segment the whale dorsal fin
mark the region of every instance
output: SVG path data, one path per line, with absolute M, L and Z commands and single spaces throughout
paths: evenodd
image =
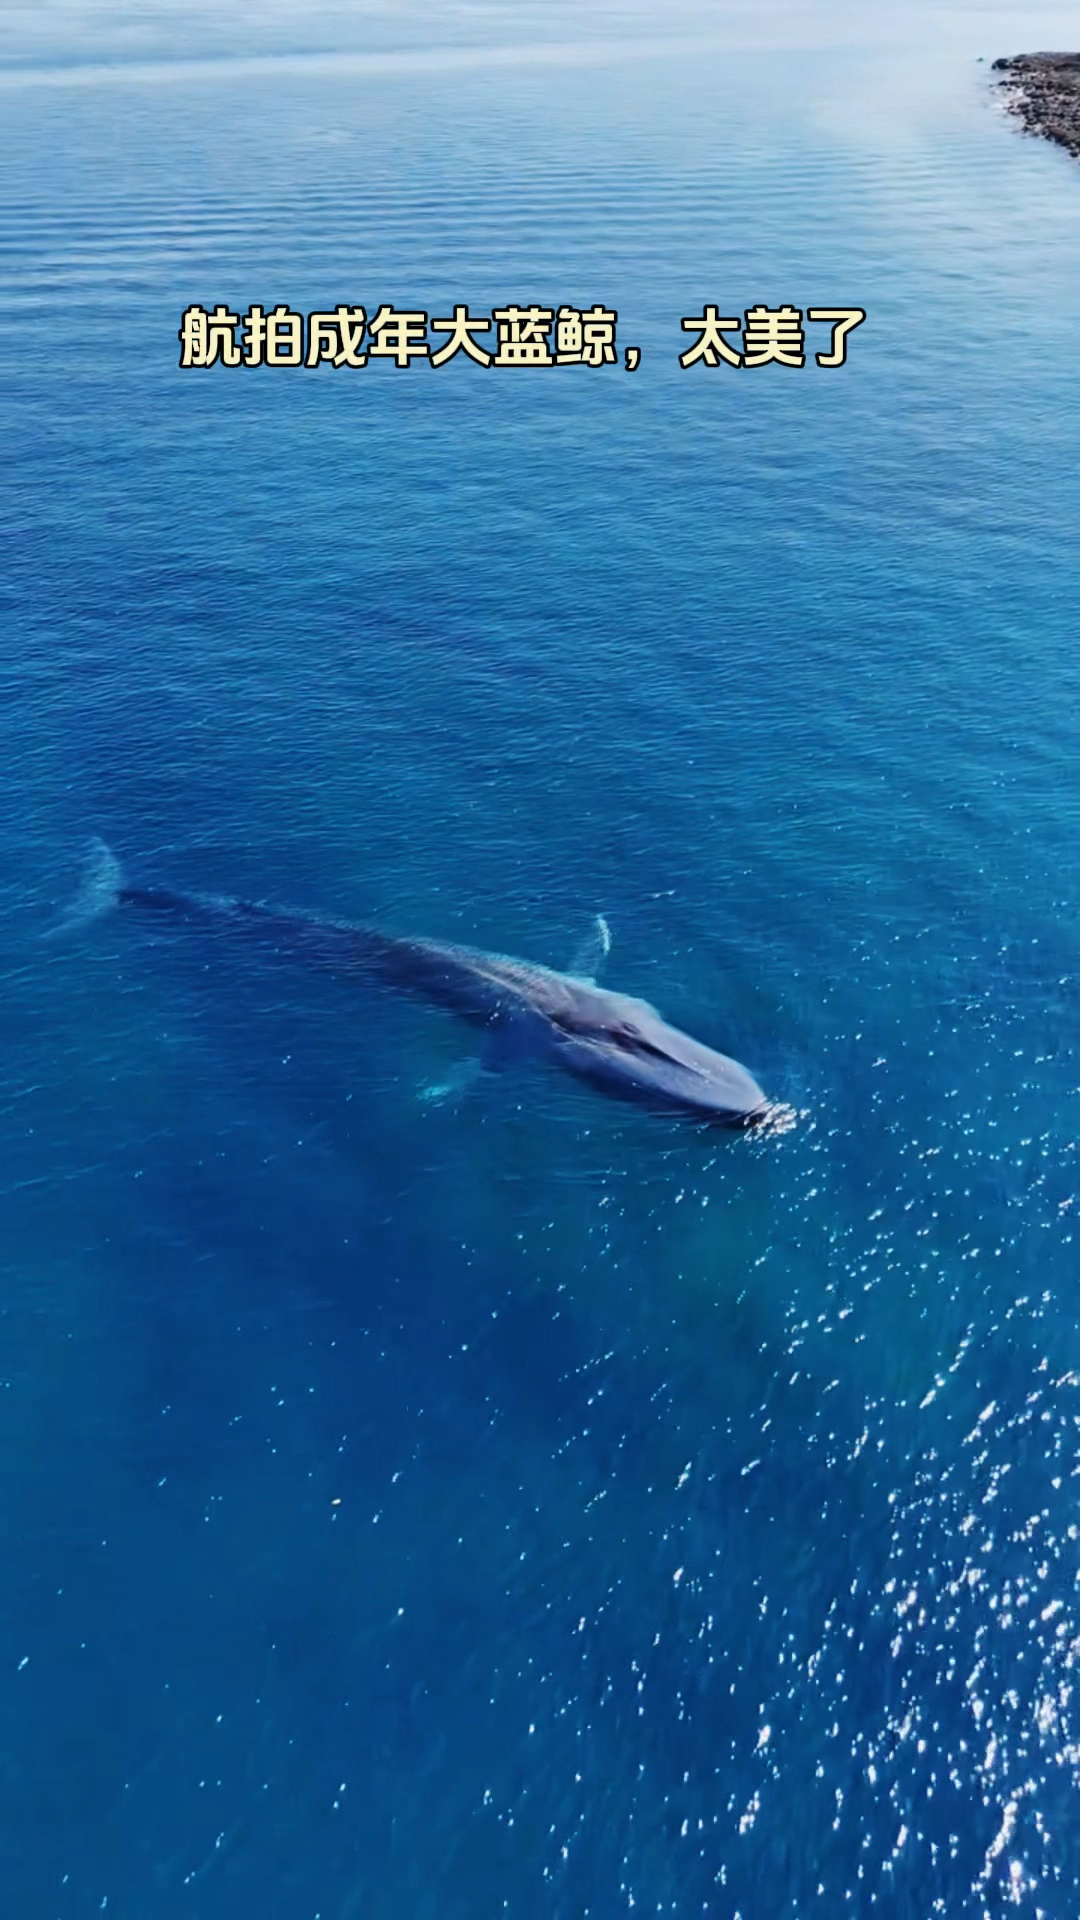
M 572 977 L 593 985 L 598 979 L 611 946 L 611 936 L 607 921 L 602 915 L 596 915 L 589 932 L 576 951 L 568 971 Z

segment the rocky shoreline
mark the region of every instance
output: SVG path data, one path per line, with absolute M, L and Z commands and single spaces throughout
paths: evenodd
M 1076 157 L 1080 157 L 1080 53 L 1037 53 L 994 60 L 992 71 L 1000 76 L 1000 84 L 1006 91 L 1006 107 L 1022 121 L 1027 130 L 1060 144 Z

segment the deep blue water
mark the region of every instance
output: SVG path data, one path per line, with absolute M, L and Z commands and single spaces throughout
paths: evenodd
M 248 51 L 414 49 L 414 62 L 229 65 L 243 40 L 173 43 L 151 15 L 101 56 L 215 53 L 217 68 L 3 84 L 3 753 L 0 763 L 2 1286 L 0 1293 L 0 1889 L 12 1920 L 232 1920 L 587 1920 L 629 1913 L 751 1919 L 1080 1912 L 1077 1540 L 1078 632 L 1080 169 L 1003 120 L 976 57 L 1071 41 L 1065 16 L 725 14 L 681 23 L 711 42 L 646 48 L 659 18 L 624 12 L 446 16 L 457 47 L 588 38 L 587 49 L 439 66 L 419 14 L 285 24 Z M 256 896 L 567 964 L 597 910 L 613 928 L 610 979 L 744 1060 L 802 1119 L 780 1139 L 723 1138 L 613 1104 L 537 1068 L 441 1106 L 422 1097 L 471 1047 L 446 1017 L 117 914 L 62 943 L 39 940 L 74 889 L 90 835 L 103 834 L 140 879 Z M 180 372 L 176 328 L 189 303 L 336 305 L 490 309 L 509 301 L 613 306 L 640 368 Z M 680 319 L 709 303 L 865 306 L 844 369 L 680 370 Z M 69 40 L 24 43 L 29 62 L 93 54 L 77 15 Z

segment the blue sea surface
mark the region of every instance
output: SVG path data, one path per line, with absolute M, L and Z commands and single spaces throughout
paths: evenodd
M 634 5 L 318 11 L 40 10 L 0 46 L 3 752 L 0 758 L 0 1907 L 6 1920 L 605 1920 L 618 1915 L 1075 1920 L 1080 1908 L 1079 900 L 1080 167 L 1005 118 L 989 78 L 995 55 L 1076 40 L 1066 9 L 658 8 Z M 47 943 L 97 834 L 139 882 L 249 896 L 567 965 L 598 911 L 614 936 L 607 979 L 738 1058 L 801 1117 L 787 1135 L 729 1136 L 637 1110 L 534 1066 L 435 1102 L 474 1044 L 446 1015 L 123 911 Z M 640 367 L 180 370 L 180 313 L 216 303 L 487 312 L 509 303 L 611 307 Z M 679 367 L 683 320 L 705 306 L 865 307 L 843 368 L 787 367 Z

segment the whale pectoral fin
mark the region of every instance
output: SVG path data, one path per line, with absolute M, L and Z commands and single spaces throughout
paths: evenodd
M 442 1082 L 422 1086 L 417 1096 L 427 1104 L 456 1104 L 475 1091 L 484 1079 L 521 1060 L 523 1053 L 522 1037 L 514 1022 L 497 1016 L 486 1027 L 479 1052 L 461 1061 Z
M 424 1084 L 418 1089 L 417 1098 L 425 1104 L 453 1106 L 461 1102 L 475 1089 L 485 1070 L 485 1063 L 481 1057 L 473 1056 L 458 1063 L 444 1081 Z
M 598 980 L 611 946 L 611 936 L 607 921 L 602 915 L 596 915 L 589 933 L 578 948 L 568 971 L 572 977 L 591 984 Z

